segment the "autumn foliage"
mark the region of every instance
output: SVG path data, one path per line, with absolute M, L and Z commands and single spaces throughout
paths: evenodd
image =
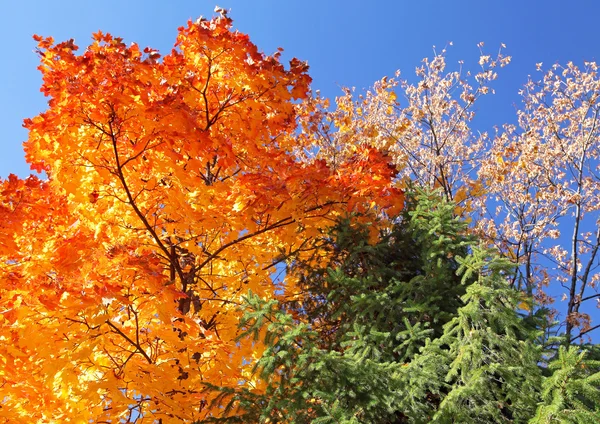
M 299 100 L 307 98 L 310 80 L 306 65 L 294 58 L 287 69 L 279 60 L 280 51 L 269 57 L 259 52 L 246 35 L 231 30 L 231 21 L 223 11 L 215 19 L 192 22 L 180 29 L 174 51 L 164 56 L 99 32 L 80 55 L 73 40 L 57 44 L 50 38 L 36 37 L 43 76 L 42 92 L 49 97 L 48 110 L 24 123 L 30 134 L 25 146 L 26 157 L 34 170 L 46 172 L 47 180 L 10 178 L 1 183 L 0 214 L 1 332 L 0 415 L 10 422 L 114 422 L 136 418 L 149 422 L 190 422 L 210 415 L 210 395 L 203 383 L 234 386 L 251 377 L 245 370 L 262 349 L 251 340 L 236 341 L 240 297 L 249 291 L 271 298 L 278 292 L 294 293 L 294 284 L 276 285 L 271 277 L 278 263 L 291 255 L 311 251 L 311 238 L 326 228 L 334 217 L 355 210 L 380 213 L 402 208 L 402 192 L 391 185 L 396 172 L 385 155 L 369 147 L 359 149 L 335 168 L 320 160 L 303 162 L 296 152 L 313 147 L 295 143 Z
M 468 236 L 477 235 L 485 247 L 499 250 L 511 263 L 496 275 L 518 294 L 518 312 L 534 321 L 542 310 L 540 346 L 577 344 L 598 327 L 587 305 L 599 300 L 597 267 L 600 238 L 599 115 L 597 64 L 554 66 L 539 80 L 526 83 L 516 125 L 505 125 L 493 135 L 472 130 L 476 102 L 492 92 L 498 70 L 511 62 L 502 49 L 493 57 L 481 52 L 479 72 L 447 71 L 445 49 L 417 68 L 415 83 L 397 76 L 382 79 L 363 95 L 346 88 L 333 104 L 311 91 L 307 64 L 293 58 L 287 66 L 280 62 L 281 50 L 266 56 L 244 35 L 232 29 L 232 20 L 219 8 L 213 20 L 200 19 L 180 28 L 173 51 L 165 55 L 98 31 L 91 45 L 80 52 L 73 40 L 56 44 L 52 38 L 36 37 L 48 110 L 24 122 L 30 136 L 24 144 L 27 161 L 39 175 L 21 179 L 13 175 L 0 182 L 0 417 L 6 422 L 138 422 L 161 423 L 193 422 L 237 412 L 219 405 L 219 396 L 241 388 L 262 396 L 269 382 L 252 369 L 265 351 L 264 337 L 244 336 L 242 304 L 251 291 L 254 300 L 295 305 L 300 316 L 308 310 L 302 303 L 308 292 L 292 265 L 319 270 L 334 262 L 322 244 L 339 219 L 352 216 L 357 226 L 368 230 L 371 245 L 397 224 L 408 188 L 437 190 L 454 209 L 449 223 L 457 217 L 468 223 Z M 553 304 L 562 294 L 566 307 Z M 564 350 L 561 354 L 575 358 L 577 352 Z

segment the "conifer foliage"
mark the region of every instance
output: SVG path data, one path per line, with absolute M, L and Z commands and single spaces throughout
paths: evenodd
M 408 196 L 406 208 L 393 226 L 373 240 L 366 224 L 357 224 L 352 217 L 342 219 L 322 241 L 330 247 L 329 263 L 318 269 L 300 261 L 291 263 L 290 273 L 297 275 L 304 296 L 300 299 L 263 300 L 253 293 L 246 297 L 246 313 L 241 323 L 245 335 L 252 334 L 268 346 L 256 363 L 254 377 L 266 383 L 266 390 L 261 395 L 247 387 L 222 391 L 218 401 L 228 401 L 228 407 L 240 411 L 230 422 L 360 423 L 425 423 L 594 422 L 600 412 L 598 400 L 599 384 L 598 362 L 584 360 L 586 353 L 577 347 L 561 348 L 547 367 L 547 354 L 537 342 L 539 331 L 528 317 L 517 312 L 521 294 L 507 283 L 514 268 L 494 251 L 480 246 L 477 240 L 465 234 L 466 224 L 454 216 L 454 207 L 436 194 L 416 192 Z

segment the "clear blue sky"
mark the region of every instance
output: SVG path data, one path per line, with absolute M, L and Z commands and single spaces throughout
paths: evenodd
M 23 118 L 34 116 L 45 108 L 46 100 L 39 91 L 41 82 L 32 34 L 51 35 L 57 40 L 74 38 L 81 48 L 89 44 L 91 33 L 101 30 L 139 44 L 169 51 L 174 43 L 177 27 L 199 16 L 212 16 L 215 4 L 230 10 L 235 27 L 248 34 L 261 50 L 271 54 L 278 47 L 284 47 L 286 60 L 295 56 L 310 63 L 313 87 L 328 96 L 338 95 L 340 86 L 368 87 L 377 79 L 401 69 L 404 77 L 412 79 L 413 71 L 423 57 L 431 55 L 433 44 L 441 48 L 451 41 L 455 44 L 449 51 L 449 63 L 464 59 L 468 67 L 475 68 L 478 57 L 477 43 L 482 40 L 490 53 L 495 53 L 500 43 L 507 44 L 506 53 L 513 56 L 513 63 L 502 71 L 496 84 L 497 95 L 482 102 L 479 122 L 487 131 L 492 125 L 514 121 L 514 104 L 520 100 L 516 93 L 529 74 L 535 74 L 535 63 L 600 61 L 600 44 L 597 30 L 600 17 L 600 1 L 522 0 L 452 0 L 373 1 L 343 0 L 225 0 L 165 1 L 139 0 L 65 1 L 29 0 L 11 1 L 5 0 L 0 15 L 0 37 L 2 56 L 0 68 L 0 123 L 1 127 L 0 178 L 12 173 L 25 177 L 29 171 L 23 159 L 21 144 L 28 134 L 21 126 Z

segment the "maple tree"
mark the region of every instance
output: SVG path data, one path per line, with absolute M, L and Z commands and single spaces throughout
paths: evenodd
M 232 30 L 232 20 L 219 8 L 217 18 L 201 19 L 180 28 L 175 49 L 165 56 L 100 32 L 80 55 L 73 40 L 55 44 L 52 38 L 36 37 L 43 78 L 42 92 L 49 97 L 48 110 L 25 122 L 30 137 L 24 144 L 27 159 L 33 169 L 45 172 L 47 179 L 10 177 L 0 183 L 0 279 L 0 340 L 0 416 L 8 421 L 65 422 L 189 422 L 224 412 L 213 404 L 205 383 L 228 387 L 250 378 L 249 369 L 262 347 L 251 339 L 237 340 L 240 298 L 250 290 L 268 298 L 296 292 L 293 280 L 279 285 L 271 276 L 278 264 L 292 254 L 320 259 L 311 240 L 329 226 L 337 215 L 360 210 L 368 221 L 384 211 L 393 214 L 403 207 L 402 191 L 392 185 L 396 170 L 389 157 L 370 146 L 363 146 L 332 167 L 323 160 L 302 161 L 296 131 L 300 100 L 308 96 L 310 78 L 305 64 L 293 58 L 287 70 L 279 61 L 280 51 L 270 56 L 260 53 L 248 36 Z M 261 391 L 260 381 L 249 381 L 254 390 Z

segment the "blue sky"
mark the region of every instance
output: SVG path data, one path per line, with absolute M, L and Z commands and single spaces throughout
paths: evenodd
M 24 161 L 21 144 L 28 137 L 21 125 L 24 118 L 34 116 L 45 108 L 46 100 L 39 91 L 41 82 L 32 34 L 51 35 L 57 40 L 74 39 L 81 48 L 89 44 L 91 33 L 101 30 L 145 46 L 151 46 L 164 52 L 172 48 L 178 26 L 201 15 L 211 17 L 216 4 L 230 10 L 235 27 L 248 34 L 261 50 L 271 54 L 278 46 L 285 49 L 285 60 L 294 56 L 309 62 L 314 88 L 331 97 L 339 95 L 341 86 L 354 86 L 358 89 L 367 88 L 376 80 L 401 68 L 403 77 L 410 79 L 423 56 L 431 56 L 434 44 L 440 49 L 453 41 L 448 57 L 451 65 L 463 58 L 467 67 L 475 69 L 479 51 L 476 44 L 483 40 L 489 53 L 495 53 L 502 42 L 507 45 L 506 53 L 513 57 L 512 65 L 503 69 L 495 86 L 498 94 L 481 102 L 478 124 L 486 131 L 494 125 L 514 121 L 514 104 L 519 102 L 517 91 L 535 71 L 535 63 L 600 61 L 597 22 L 600 17 L 600 1 L 529 0 L 525 1 L 425 0 L 402 1 L 316 0 L 250 0 L 143 1 L 139 0 L 63 1 L 22 0 L 4 3 L 0 17 L 0 39 L 3 59 L 0 68 L 0 124 L 2 129 L 0 163 L 0 177 L 4 178 L 11 172 L 25 177 L 30 170 Z

